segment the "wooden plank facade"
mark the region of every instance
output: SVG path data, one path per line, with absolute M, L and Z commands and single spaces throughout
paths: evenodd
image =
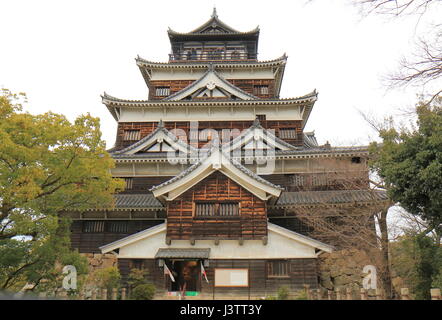
M 309 285 L 313 289 L 319 286 L 317 274 L 318 269 L 317 259 L 307 259 L 266 260 L 260 259 L 234 260 L 230 259 L 209 259 L 208 265 L 205 269 L 208 283 L 200 272 L 198 280 L 198 284 L 199 298 L 204 299 L 260 299 L 271 296 L 276 296 L 279 288 L 286 285 L 292 292 L 303 290 L 305 285 Z M 120 259 L 118 264 L 122 279 L 123 285 L 127 285 L 128 276 L 132 268 L 148 270 L 148 280 L 155 285 L 157 298 L 163 298 L 171 284 L 170 276 L 163 274 L 163 268 L 159 266 L 158 260 L 154 259 Z M 238 269 L 248 269 L 249 285 L 244 287 L 219 287 L 215 286 L 215 268 Z M 271 262 L 283 263 L 287 264 L 287 274 L 280 276 L 273 276 L 269 274 L 269 270 Z
M 168 215 L 167 224 L 167 236 L 171 239 L 205 239 L 209 238 L 226 239 L 259 239 L 267 235 L 267 226 L 266 203 L 255 196 L 238 184 L 219 172 L 216 172 L 203 180 L 187 191 L 177 199 L 168 203 L 167 211 Z M 219 216 L 201 217 L 195 216 L 195 204 L 199 202 L 211 202 L 215 203 L 232 202 L 239 204 L 239 215 L 224 217 Z
M 115 146 L 115 151 L 126 147 L 137 141 L 131 140 L 125 140 L 125 131 L 139 131 L 139 139 L 141 139 L 154 131 L 158 127 L 158 122 L 122 122 L 118 124 L 116 141 Z M 286 138 L 281 139 L 295 146 L 302 146 L 303 142 L 302 126 L 302 122 L 298 120 L 260 120 L 261 125 L 265 128 L 275 130 L 275 136 L 281 136 L 281 130 L 286 129 L 294 129 L 296 133 L 296 137 L 292 139 Z M 246 121 L 198 121 L 198 130 L 212 129 L 220 132 L 219 136 L 223 129 L 231 129 L 233 134 L 231 138 L 235 138 L 241 132 L 253 126 L 254 120 Z M 187 142 L 190 137 L 190 122 L 181 121 L 177 122 L 168 121 L 164 123 L 164 127 L 169 130 L 181 130 L 175 132 L 179 133 L 181 132 L 185 134 L 180 137 L 178 133 L 177 136 Z M 198 144 L 194 146 L 199 148 L 207 144 L 207 139 L 201 139 Z

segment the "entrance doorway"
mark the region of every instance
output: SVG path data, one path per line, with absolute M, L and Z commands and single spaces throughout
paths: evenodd
M 169 281 L 169 286 L 168 290 L 171 291 L 200 291 L 200 283 L 201 279 L 200 275 L 201 271 L 200 266 L 200 260 L 171 260 L 168 264 L 168 266 L 170 262 L 172 272 L 176 282 Z

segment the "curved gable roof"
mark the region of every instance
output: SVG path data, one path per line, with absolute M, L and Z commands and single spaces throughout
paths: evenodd
M 254 100 L 259 98 L 253 95 L 248 93 L 237 87 L 232 84 L 219 75 L 219 73 L 215 71 L 213 66 L 214 65 L 210 64 L 208 69 L 204 75 L 199 79 L 194 82 L 181 90 L 163 99 L 167 101 L 178 101 L 183 99 L 189 95 L 194 93 L 199 89 L 213 85 L 213 88 L 218 87 L 223 89 L 233 95 L 234 95 L 243 100 Z

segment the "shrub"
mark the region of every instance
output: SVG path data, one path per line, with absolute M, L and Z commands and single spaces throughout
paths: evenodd
M 290 292 L 290 290 L 288 286 L 283 286 L 279 288 L 277 294 L 277 299 L 280 300 L 288 300 Z
M 149 300 L 153 299 L 155 293 L 155 289 L 154 285 L 150 284 L 142 284 L 138 285 L 132 290 L 131 295 L 131 299 L 136 300 Z

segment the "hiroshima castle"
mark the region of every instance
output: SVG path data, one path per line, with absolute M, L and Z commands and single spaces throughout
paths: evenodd
M 111 174 L 126 181 L 126 189 L 115 195 L 115 206 L 111 209 L 98 209 L 69 213 L 73 221 L 71 228 L 71 245 L 89 257 L 112 256 L 125 283 L 132 268 L 148 270 L 150 281 L 155 284 L 157 298 L 183 293 L 205 299 L 219 299 L 224 298 L 255 299 L 273 294 L 283 285 L 293 289 L 319 286 L 318 257 L 339 248 L 339 238 L 316 236 L 315 225 L 307 224 L 301 215 L 312 214 L 332 217 L 339 213 L 373 211 L 387 200 L 386 193 L 369 189 L 368 147 L 336 147 L 318 144 L 314 133 L 304 130 L 318 98 L 318 91 L 312 90 L 299 97 L 279 97 L 288 57 L 284 54 L 272 60 L 258 60 L 259 27 L 248 31 L 238 31 L 221 21 L 215 9 L 209 20 L 190 32 L 167 31 L 171 47 L 167 62 L 153 62 L 137 56 L 136 63 L 149 91 L 145 100 L 133 100 L 104 93 L 101 100 L 118 124 L 115 146 L 108 151 L 116 162 Z

